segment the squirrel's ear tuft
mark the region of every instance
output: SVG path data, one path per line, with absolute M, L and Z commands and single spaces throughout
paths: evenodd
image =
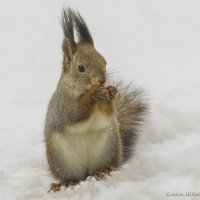
M 74 31 L 75 29 L 78 37 L 78 42 L 83 43 L 87 43 L 93 46 L 94 46 L 93 40 L 86 23 L 78 12 L 74 12 L 71 8 L 66 8 L 68 9 L 63 9 L 62 20 L 61 25 L 62 23 L 62 28 L 64 33 L 64 37 L 63 44 L 62 48 L 65 54 L 71 60 L 77 49 L 77 45 L 75 41 L 74 35 Z
M 94 45 L 94 44 L 93 40 L 86 23 L 78 11 L 77 13 L 73 12 L 72 12 L 73 22 L 74 22 L 78 37 L 79 42 L 88 43 L 92 45 L 93 47 Z
M 62 20 L 61 25 L 62 23 L 62 27 L 64 34 L 63 47 L 62 45 L 63 51 L 67 54 L 67 58 L 68 56 L 71 60 L 76 50 L 76 43 L 74 37 L 74 30 L 73 15 L 73 11 L 69 8 L 67 9 L 63 9 Z

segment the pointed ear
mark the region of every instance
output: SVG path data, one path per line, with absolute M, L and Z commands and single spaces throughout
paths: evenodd
M 94 46 L 94 44 L 93 39 L 90 33 L 86 23 L 82 17 L 79 13 L 80 12 L 74 13 L 76 12 L 72 12 L 72 15 L 75 26 L 77 33 L 79 42 L 83 43 L 87 43 L 93 46 Z
M 65 55 L 69 60 L 70 61 L 72 60 L 74 53 L 75 55 L 76 49 L 76 45 L 74 37 L 74 28 L 72 15 L 72 11 L 69 7 L 68 9 L 64 10 L 66 9 L 63 10 L 62 19 L 62 27 L 64 34 L 64 38 L 62 48 Z

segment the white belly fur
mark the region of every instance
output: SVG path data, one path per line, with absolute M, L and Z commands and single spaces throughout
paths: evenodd
M 92 174 L 96 170 L 105 164 L 110 160 L 109 151 L 110 153 L 109 137 L 111 137 L 112 128 L 111 123 L 112 118 L 101 112 L 101 111 L 97 110 L 87 121 L 77 123 L 72 126 L 66 128 L 65 134 L 54 134 L 54 143 L 56 150 L 60 152 L 59 154 L 62 158 L 63 165 L 64 169 L 62 169 L 62 173 L 66 173 L 69 178 L 81 179 L 84 178 L 86 173 Z

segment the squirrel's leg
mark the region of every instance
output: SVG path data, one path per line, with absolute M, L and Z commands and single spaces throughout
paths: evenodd
M 100 109 L 102 111 L 108 115 L 112 116 L 115 112 L 115 97 L 117 93 L 117 91 L 116 87 L 110 86 L 106 87 L 100 87 L 94 88 L 92 95 L 96 102 L 97 102 Z M 121 140 L 120 136 L 118 123 L 114 120 L 112 126 L 113 140 L 115 140 L 116 147 L 115 145 L 114 149 L 115 147 L 115 155 L 110 165 L 95 172 L 94 177 L 97 179 L 95 180 L 99 180 L 101 179 L 107 175 L 110 175 L 110 172 L 115 171 L 116 171 L 118 167 L 122 164 L 122 147 Z
M 109 116 L 114 115 L 115 109 L 115 98 L 117 91 L 116 87 L 110 86 L 106 87 L 100 86 L 96 86 L 81 96 L 80 100 L 85 104 L 88 105 L 97 105 L 99 109 Z M 103 168 L 94 173 L 94 177 L 98 180 L 102 179 L 104 176 L 109 175 L 111 171 L 116 171 L 119 166 L 121 165 L 122 161 L 122 147 L 118 124 L 115 122 L 113 122 L 113 130 L 112 128 L 113 136 L 113 140 L 115 140 L 115 145 L 116 143 L 115 150 L 115 155 L 112 160 L 113 160 L 110 165 Z
M 115 171 L 117 171 L 118 167 L 120 167 L 121 166 L 123 162 L 122 155 L 122 144 L 120 136 L 119 129 L 116 127 L 114 128 L 113 129 L 113 138 L 115 141 L 116 147 L 115 145 L 114 150 L 115 148 L 112 160 L 109 166 L 106 167 L 101 169 L 96 172 L 95 171 L 94 177 L 97 179 L 95 180 L 100 180 L 106 176 L 106 175 L 110 175 L 110 172 Z M 116 124 L 114 125 L 117 126 Z

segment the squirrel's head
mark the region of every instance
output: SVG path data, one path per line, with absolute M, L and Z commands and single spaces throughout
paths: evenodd
M 85 22 L 81 16 L 78 12 L 76 13 L 69 8 L 63 11 L 62 20 L 62 26 L 64 34 L 64 38 L 62 47 L 63 51 L 63 67 L 62 72 L 61 81 L 69 80 L 78 86 L 75 88 L 80 88 L 82 91 L 87 90 L 94 86 L 99 85 L 103 85 L 106 80 L 106 61 L 102 56 L 94 47 L 94 43 L 91 35 Z M 77 43 L 75 40 L 75 31 L 77 35 Z

